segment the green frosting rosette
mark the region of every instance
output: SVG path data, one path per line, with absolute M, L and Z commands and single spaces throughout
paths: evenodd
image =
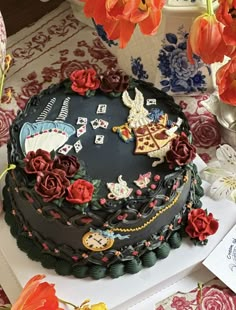
M 156 263 L 157 259 L 157 257 L 154 251 L 152 251 L 145 253 L 142 257 L 142 263 L 144 267 L 151 267 Z
M 117 278 L 123 275 L 124 275 L 125 271 L 125 267 L 123 263 L 118 263 L 113 265 L 112 265 L 109 270 L 110 277 L 113 278 Z
M 107 270 L 106 268 L 102 266 L 94 265 L 95 266 L 91 266 L 89 270 L 89 275 L 94 279 L 100 279 L 105 277 L 106 275 L 106 270 Z
M 171 249 L 169 244 L 165 242 L 163 243 L 162 243 L 160 247 L 155 250 L 155 251 L 157 258 L 162 259 L 166 258 L 168 256 Z
M 138 272 L 142 269 L 142 264 L 140 260 L 138 259 L 134 259 L 132 260 L 127 262 L 125 268 L 125 270 L 127 273 L 134 274 Z
M 171 247 L 172 248 L 174 249 L 179 248 L 182 242 L 182 240 L 181 235 L 177 232 L 176 232 L 172 234 L 169 239 L 169 243 Z
M 88 266 L 76 266 L 74 267 L 73 268 L 72 274 L 77 278 L 83 278 L 87 277 L 89 267 L 88 269 Z

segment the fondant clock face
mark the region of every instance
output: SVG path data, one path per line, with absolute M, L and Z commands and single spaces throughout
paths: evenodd
M 92 251 L 103 251 L 108 249 L 111 248 L 114 242 L 114 240 L 103 235 L 97 232 L 88 232 L 83 236 L 82 241 L 84 246 L 88 249 Z

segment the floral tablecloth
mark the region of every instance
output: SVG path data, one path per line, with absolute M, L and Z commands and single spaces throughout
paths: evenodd
M 7 52 L 12 56 L 13 60 L 12 65 L 7 75 L 3 97 L 0 106 L 0 169 L 1 173 L 7 167 L 6 145 L 9 135 L 8 129 L 17 114 L 17 111 L 23 108 L 30 97 L 38 93 L 53 83 L 57 83 L 66 78 L 75 69 L 92 67 L 99 73 L 108 68 L 117 67 L 117 59 L 110 53 L 99 39 L 95 30 L 77 20 L 73 14 L 70 5 L 65 1 L 60 7 L 45 16 L 34 25 L 27 28 L 8 38 L 7 43 Z M 203 107 L 202 101 L 208 98 L 207 94 L 189 97 L 176 97 L 176 101 L 183 109 L 189 121 L 193 135 L 193 142 L 197 148 L 199 154 L 206 163 L 215 158 L 215 150 L 221 139 L 218 127 L 214 117 Z M 174 302 L 175 308 L 167 308 L 163 305 L 158 308 L 158 310 L 167 309 L 193 309 L 194 303 L 190 304 L 189 297 L 185 301 L 180 295 L 176 295 Z M 0 292 L 0 303 L 4 304 L 9 302 L 1 289 Z M 5 95 L 10 89 L 12 96 L 10 103 Z M 191 292 L 192 299 L 196 298 L 195 293 Z M 3 187 L 3 181 L 1 181 L 0 186 Z M 235 305 L 235 298 L 232 297 L 233 301 Z M 225 290 L 221 289 L 223 295 Z M 188 307 L 184 306 L 183 301 Z

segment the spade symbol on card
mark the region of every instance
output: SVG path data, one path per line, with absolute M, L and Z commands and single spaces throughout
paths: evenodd
M 68 144 L 66 144 L 58 150 L 58 153 L 65 155 L 71 150 L 73 146 Z
M 87 120 L 89 120 L 85 117 L 78 117 L 77 122 L 76 124 L 79 125 L 86 125 L 87 124 Z
M 91 124 L 93 129 L 97 129 L 99 126 L 99 120 L 97 119 L 93 119 L 95 120 L 91 121 Z
M 104 142 L 104 135 L 96 135 L 95 140 L 95 144 L 103 144 Z

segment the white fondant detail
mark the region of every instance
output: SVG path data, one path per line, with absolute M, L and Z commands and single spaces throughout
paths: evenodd
M 99 128 L 99 120 L 97 119 L 95 119 L 90 122 L 92 126 L 93 129 L 95 129 Z
M 82 144 L 80 140 L 78 140 L 74 145 L 75 152 L 78 153 L 81 149 L 82 151 Z
M 105 114 L 107 109 L 107 105 L 105 104 L 99 104 L 97 108 L 97 109 L 96 113 L 99 114 Z
M 85 133 L 86 133 L 86 124 L 83 125 L 79 128 L 77 130 L 77 135 L 76 133 L 77 137 L 79 137 Z
M 68 139 L 68 135 L 66 133 L 52 132 L 47 131 L 40 134 L 35 135 L 32 137 L 27 137 L 25 141 L 25 151 L 26 155 L 29 151 L 37 151 L 38 149 L 42 149 L 49 152 L 56 150 L 60 147 L 65 144 Z
M 99 119 L 99 127 L 106 129 L 108 128 L 109 122 L 102 119 Z
M 148 106 L 152 105 L 156 105 L 156 99 L 154 98 L 150 98 L 146 100 L 146 105 Z
M 68 144 L 66 144 L 58 150 L 58 153 L 65 155 L 67 155 L 70 150 L 71 150 L 73 146 Z
M 183 121 L 182 119 L 178 117 L 176 124 L 174 126 L 164 132 L 168 135 L 171 136 L 178 130 L 178 129 L 182 123 Z
M 122 176 L 121 174 L 118 178 L 118 183 L 107 183 L 107 186 L 110 191 L 109 195 L 108 193 L 108 198 L 111 199 L 118 200 L 120 199 L 129 197 L 133 190 L 133 189 L 128 187 L 126 182 L 123 179 L 122 181 Z
M 143 188 L 148 187 L 146 186 L 150 183 L 151 173 L 152 172 L 148 172 L 148 173 L 142 175 L 140 174 L 138 179 L 133 182 L 138 186 L 138 187 L 142 189 Z
M 95 144 L 103 144 L 104 142 L 104 135 L 96 135 L 95 138 Z
M 79 125 L 86 125 L 88 121 L 89 120 L 85 117 L 78 117 L 76 124 Z
M 149 112 L 148 110 L 144 108 L 144 98 L 142 93 L 136 88 L 135 89 L 135 98 L 134 100 L 130 98 L 128 91 L 124 91 L 122 95 L 123 104 L 130 108 L 128 119 L 129 127 L 132 128 L 138 128 L 138 127 L 146 125 L 152 121 L 148 116 Z
M 167 152 L 170 148 L 170 142 L 168 142 L 168 143 L 159 149 L 148 153 L 148 156 L 152 158 L 158 158 L 158 160 L 154 161 L 152 164 L 153 167 L 155 167 L 159 164 L 163 163 L 165 161 L 165 157 Z

